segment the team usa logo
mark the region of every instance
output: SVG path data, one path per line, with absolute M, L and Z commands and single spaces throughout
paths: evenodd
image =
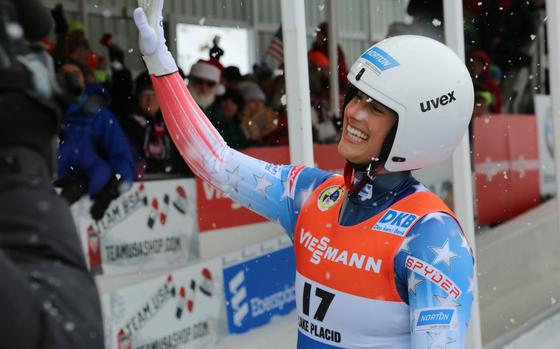
M 330 186 L 322 191 L 319 196 L 317 204 L 319 209 L 324 212 L 335 206 L 338 201 L 344 196 L 344 191 L 343 187 L 339 186 Z
M 165 226 L 168 221 L 171 206 L 182 215 L 188 215 L 189 200 L 185 188 L 181 185 L 177 185 L 173 194 L 164 193 L 163 198 L 161 200 L 156 197 L 149 197 L 144 183 L 140 183 L 137 189 L 128 192 L 120 196 L 110 208 L 106 212 L 102 220 L 90 224 L 86 229 L 88 260 L 89 258 L 90 271 L 95 275 L 103 274 L 103 259 L 102 248 L 107 252 L 108 247 L 107 243 L 103 244 L 105 235 L 114 228 L 132 216 L 142 208 L 149 209 L 147 217 L 143 215 L 147 226 L 150 230 Z M 167 238 L 165 247 L 167 251 L 173 251 L 179 248 L 181 244 L 174 244 L 175 238 Z M 105 262 L 112 261 L 105 252 Z M 137 247 L 137 245 L 129 244 L 125 247 Z M 120 245 L 123 249 L 126 245 Z
M 133 347 L 133 340 L 136 335 L 164 309 L 167 303 L 175 301 L 176 305 L 174 316 L 178 321 L 192 315 L 195 305 L 195 300 L 198 294 L 211 299 L 214 295 L 214 286 L 215 280 L 213 280 L 212 273 L 208 268 L 202 268 L 199 276 L 190 279 L 189 286 L 177 285 L 171 273 L 156 291 L 148 295 L 148 299 L 137 308 L 129 319 L 120 329 L 117 333 L 117 337 L 118 349 L 131 349 Z M 157 346 L 149 346 L 154 348 Z
M 452 280 L 442 272 L 430 264 L 426 262 L 411 256 L 408 256 L 406 260 L 406 267 L 410 270 L 424 277 L 434 283 L 444 291 L 451 296 L 456 300 L 460 297 L 462 293 L 458 286 L 454 284 Z

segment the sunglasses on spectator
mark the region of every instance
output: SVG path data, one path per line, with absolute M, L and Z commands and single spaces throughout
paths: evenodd
M 213 87 L 216 86 L 217 83 L 214 81 L 203 79 L 196 77 L 192 76 L 188 79 L 194 84 L 201 85 L 205 85 L 209 87 Z

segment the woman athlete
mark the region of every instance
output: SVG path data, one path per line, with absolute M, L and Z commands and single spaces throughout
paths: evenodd
M 399 36 L 384 40 L 365 51 L 352 67 L 348 77 L 351 84 L 344 109 L 343 133 L 337 149 L 347 160 L 345 176 L 337 176 L 319 169 L 292 165 L 274 165 L 250 157 L 228 147 L 191 97 L 166 46 L 162 26 L 163 0 L 141 0 L 133 16 L 140 33 L 141 51 L 152 78 L 168 129 L 186 162 L 200 177 L 229 195 L 233 199 L 270 220 L 281 224 L 293 242 L 296 259 L 296 297 L 298 320 L 298 348 L 464 348 L 473 297 L 474 262 L 470 247 L 453 213 L 440 199 L 412 177 L 410 171 L 441 162 L 449 156 L 466 132 L 473 107 L 473 85 L 466 67 L 449 48 L 431 39 L 415 36 Z

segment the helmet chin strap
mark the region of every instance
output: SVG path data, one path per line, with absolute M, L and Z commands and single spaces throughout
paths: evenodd
M 360 191 L 369 179 L 370 181 L 374 181 L 377 176 L 377 167 L 383 162 L 377 157 L 372 157 L 370 162 L 367 164 L 356 164 L 351 162 L 347 160 L 345 168 L 344 176 L 346 185 L 349 189 L 349 194 L 354 194 Z M 357 183 L 353 184 L 353 178 L 359 173 L 361 173 L 361 178 Z

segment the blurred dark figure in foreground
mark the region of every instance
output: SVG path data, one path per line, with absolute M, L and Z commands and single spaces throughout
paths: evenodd
M 2 280 L 0 291 L 0 347 L 13 349 L 74 348 L 104 348 L 103 329 L 98 293 L 93 278 L 88 272 L 78 235 L 68 207 L 62 198 L 58 197 L 51 184 L 56 152 L 54 147 L 60 115 L 54 102 L 57 89 L 50 57 L 41 49 L 29 44 L 47 36 L 52 26 L 49 12 L 36 0 L 0 0 L 0 50 L 4 58 L 0 63 L 0 171 L 0 273 Z

